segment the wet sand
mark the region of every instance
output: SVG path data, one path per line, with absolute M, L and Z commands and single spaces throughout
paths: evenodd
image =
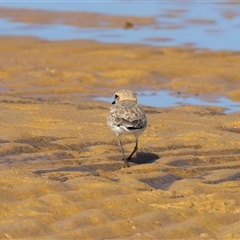
M 6 18 L 14 22 L 18 22 L 40 24 L 62 24 L 79 27 L 86 28 L 117 28 L 121 27 L 126 28 L 130 28 L 135 25 L 139 27 L 140 26 L 146 26 L 153 25 L 155 22 L 154 18 L 150 17 L 125 16 L 109 15 L 96 13 L 82 12 L 65 12 L 49 11 L 29 9 L 20 9 L 8 8 L 0 7 L 0 18 Z
M 30 38 L 15 38 L 1 37 L 0 42 L 0 106 L 1 110 L 0 159 L 1 168 L 0 181 L 0 239 L 116 239 L 240 239 L 240 181 L 240 152 L 239 145 L 240 123 L 240 112 L 225 115 L 221 107 L 187 106 L 164 108 L 143 107 L 148 119 L 148 127 L 140 138 L 138 154 L 134 157 L 130 168 L 123 168 L 123 163 L 114 133 L 106 126 L 106 116 L 110 103 L 97 102 L 92 99 L 97 96 L 111 96 L 119 88 L 130 88 L 135 91 L 146 89 L 155 90 L 168 89 L 188 95 L 212 96 L 220 94 L 240 102 L 240 92 L 238 88 L 240 80 L 239 65 L 240 57 L 239 53 L 201 51 L 192 49 L 151 47 L 140 45 L 102 44 L 91 41 L 77 41 L 51 42 Z M 131 151 L 134 145 L 132 137 L 123 137 L 124 148 L 127 153 Z

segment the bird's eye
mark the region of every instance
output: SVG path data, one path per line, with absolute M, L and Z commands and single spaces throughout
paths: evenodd
M 118 97 L 117 93 L 116 95 L 115 93 L 115 99 L 119 98 Z

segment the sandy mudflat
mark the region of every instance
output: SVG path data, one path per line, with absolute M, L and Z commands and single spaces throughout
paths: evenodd
M 0 239 L 149 239 L 240 239 L 240 150 L 239 146 L 240 130 L 240 113 L 225 114 L 223 109 L 217 107 L 187 106 L 168 108 L 144 107 L 148 120 L 148 127 L 140 138 L 139 151 L 134 158 L 130 168 L 123 168 L 123 164 L 114 133 L 106 126 L 106 116 L 110 103 L 96 102 L 92 97 L 101 96 L 110 96 L 120 88 L 130 88 L 136 91 L 143 89 L 157 90 L 166 88 L 189 95 L 209 93 L 209 96 L 220 94 L 237 101 L 240 101 L 240 90 L 239 53 L 199 51 L 189 49 L 150 47 L 138 45 L 102 44 L 91 41 L 50 42 L 31 38 L 0 38 L 0 130 L 0 207 Z M 132 137 L 122 138 L 126 152 L 130 152 L 134 146 Z
M 148 17 L 126 16 L 109 15 L 96 13 L 84 12 L 64 12 L 50 11 L 27 9 L 20 9 L 8 8 L 0 7 L 0 18 L 6 18 L 14 22 L 18 22 L 40 24 L 62 24 L 79 27 L 96 28 L 117 28 L 121 27 L 126 28 L 130 28 L 134 26 L 147 26 L 156 24 L 154 18 Z

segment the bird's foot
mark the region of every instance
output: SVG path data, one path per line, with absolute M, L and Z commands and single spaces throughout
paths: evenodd
M 125 165 L 123 166 L 126 167 L 130 167 L 128 160 L 128 159 L 121 158 L 123 159 L 121 160 L 123 160 Z

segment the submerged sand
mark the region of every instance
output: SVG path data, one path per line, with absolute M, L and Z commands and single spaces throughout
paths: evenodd
M 0 18 L 5 18 L 13 22 L 18 22 L 34 24 L 60 24 L 67 25 L 84 28 L 124 28 L 126 29 L 134 27 L 155 25 L 155 21 L 153 17 L 132 16 L 112 15 L 100 14 L 100 13 L 72 11 L 73 12 L 58 11 L 26 9 L 22 8 L 20 9 L 8 8 L 0 7 Z
M 91 41 L 50 42 L 31 38 L 0 38 L 0 107 L 1 111 L 0 158 L 1 171 L 0 178 L 0 239 L 115 239 L 240 239 L 240 151 L 239 146 L 240 120 L 240 112 L 225 114 L 221 107 L 187 106 L 164 108 L 143 107 L 148 119 L 148 127 L 140 138 L 139 150 L 129 168 L 123 168 L 123 164 L 114 133 L 106 126 L 106 116 L 110 103 L 96 102 L 92 97 L 101 96 L 110 96 L 120 88 L 130 88 L 136 91 L 143 89 L 157 90 L 162 89 L 170 89 L 186 94 L 212 95 L 219 94 L 226 96 L 236 101 L 240 101 L 240 93 L 238 89 L 240 78 L 239 68 L 240 54 L 232 52 L 213 52 L 190 49 L 150 47 L 140 45 L 102 44 Z M 123 137 L 124 148 L 127 153 L 131 152 L 134 145 L 132 137 Z

